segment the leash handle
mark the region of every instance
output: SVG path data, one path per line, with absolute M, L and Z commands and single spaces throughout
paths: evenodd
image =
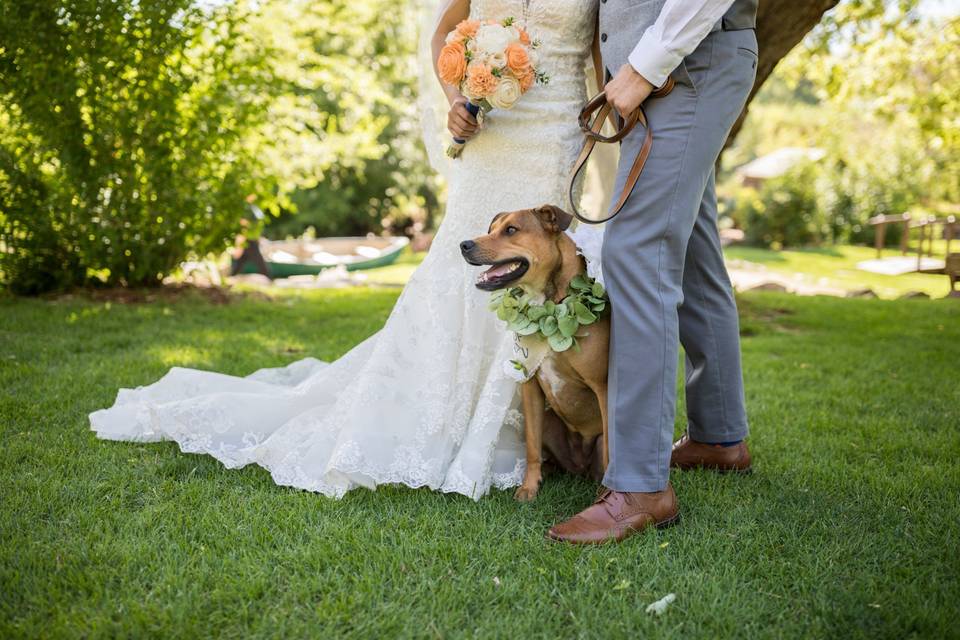
M 612 136 L 604 136 L 600 133 L 604 124 L 612 113 L 612 106 L 607 100 L 605 92 L 601 91 L 582 108 L 578 118 L 578 123 L 585 137 L 585 143 L 571 173 L 568 189 L 568 199 L 572 213 L 580 221 L 589 224 L 601 224 L 610 220 L 618 214 L 627 201 L 641 174 L 652 149 L 653 136 L 642 104 L 628 116 Z M 645 128 L 645 139 L 628 175 L 620 196 L 612 206 L 608 216 L 598 220 L 588 218 L 579 211 L 575 196 L 575 186 L 597 142 L 610 143 L 619 142 L 629 134 L 638 123 Z M 650 98 L 658 98 L 666 96 L 673 90 L 675 83 L 671 75 L 663 86 L 651 93 Z

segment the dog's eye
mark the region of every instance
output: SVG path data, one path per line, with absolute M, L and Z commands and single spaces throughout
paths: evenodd
M 518 230 L 516 227 L 512 226 L 508 226 L 505 231 L 506 235 L 511 235 L 515 234 Z

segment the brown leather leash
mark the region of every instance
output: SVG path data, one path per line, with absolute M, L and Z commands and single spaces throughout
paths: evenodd
M 588 224 L 600 224 L 608 221 L 617 215 L 625 204 L 642 172 L 653 146 L 653 134 L 642 105 L 629 115 L 619 130 L 610 136 L 603 136 L 600 132 L 605 122 L 612 114 L 612 105 L 607 102 L 605 93 L 601 91 L 584 106 L 578 117 L 578 123 L 586 139 L 585 143 L 575 164 L 569 181 L 568 198 L 572 212 L 577 219 Z M 635 159 L 618 200 L 613 204 L 610 214 L 605 218 L 597 220 L 585 217 L 579 210 L 574 195 L 576 183 L 588 160 L 597 142 L 606 143 L 619 142 L 629 134 L 638 122 L 645 128 L 645 139 Z M 651 93 L 650 98 L 659 98 L 668 95 L 674 88 L 674 81 L 671 75 L 663 86 Z M 589 118 L 597 113 L 592 123 Z

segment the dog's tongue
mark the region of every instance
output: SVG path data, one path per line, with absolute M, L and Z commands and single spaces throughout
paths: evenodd
M 508 263 L 504 264 L 495 266 L 488 270 L 483 274 L 486 278 L 490 278 L 502 276 L 508 274 L 512 270 L 515 265 L 514 263 Z

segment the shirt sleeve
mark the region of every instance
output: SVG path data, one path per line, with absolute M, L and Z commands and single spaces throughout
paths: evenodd
M 715 24 L 726 12 L 735 0 L 667 0 L 654 24 L 647 29 L 628 58 L 630 65 L 647 80 L 656 87 L 662 86 L 667 78 L 686 56 L 693 51 L 710 32 Z

